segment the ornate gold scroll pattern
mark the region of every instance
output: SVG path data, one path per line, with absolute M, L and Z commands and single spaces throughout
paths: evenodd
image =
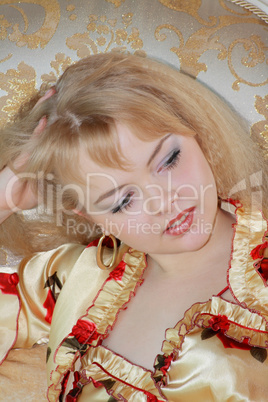
M 255 108 L 258 113 L 264 116 L 265 120 L 260 121 L 256 123 L 252 126 L 252 132 L 256 132 L 257 133 L 261 136 L 262 142 L 262 148 L 264 149 L 266 157 L 268 158 L 268 95 L 262 97 L 258 95 L 255 95 Z
M 251 11 L 246 9 L 240 8 L 239 12 L 237 7 L 235 11 L 234 9 L 229 6 L 231 5 L 227 3 L 229 2 L 225 0 L 218 0 L 219 3 L 222 8 L 229 12 L 233 14 L 240 15 L 250 15 L 251 13 Z
M 179 12 L 183 12 L 188 14 L 195 18 L 199 23 L 205 26 L 211 26 L 215 24 L 216 22 L 216 17 L 214 16 L 210 16 L 208 17 L 208 21 L 203 19 L 198 13 L 199 9 L 200 8 L 202 4 L 202 0 L 196 0 L 192 1 L 186 0 L 159 0 L 160 3 L 166 7 Z
M 73 11 L 75 11 L 76 7 L 74 4 L 70 4 L 68 5 L 67 5 L 66 9 L 68 12 L 72 12 L 72 14 L 70 14 L 69 18 L 71 21 L 75 21 L 77 18 L 77 14 L 74 14 Z
M 268 49 L 264 44 L 259 36 L 251 35 L 250 38 L 244 39 L 238 39 L 232 42 L 228 50 L 228 65 L 231 72 L 236 79 L 236 81 L 231 85 L 234 90 L 239 90 L 239 84 L 243 83 L 250 86 L 257 87 L 262 86 L 268 84 L 268 78 L 262 82 L 254 83 L 247 80 L 238 75 L 238 74 L 235 70 L 232 60 L 232 54 L 234 49 L 236 45 L 242 44 L 245 50 L 248 51 L 248 56 L 241 59 L 241 62 L 244 66 L 252 68 L 259 64 L 264 63 L 266 58 L 265 53 Z M 266 63 L 268 65 L 268 59 Z
M 10 59 L 13 55 L 14 54 L 9 54 L 1 60 L 0 59 L 0 63 L 2 63 Z
M 60 75 L 64 72 L 66 68 L 72 64 L 72 61 L 70 57 L 62 53 L 57 53 L 55 56 L 55 60 L 51 61 L 51 63 L 50 64 L 54 71 L 52 71 L 48 74 L 45 74 L 41 75 L 42 84 L 40 89 L 42 90 L 55 84 Z
M 118 8 L 119 7 L 126 1 L 124 0 L 106 0 L 106 2 L 114 4 L 114 6 Z
M 21 15 L 24 21 L 24 28 L 23 32 L 26 33 L 29 27 L 29 22 L 26 14 L 23 9 L 19 7 L 14 5 L 11 5 L 9 6 L 17 10 Z
M 39 47 L 44 48 L 51 39 L 56 31 L 60 18 L 60 6 L 57 0 L 20 0 L 22 1 L 14 0 L 1 0 L 0 5 L 8 5 L 14 8 L 19 11 L 24 21 L 24 27 L 23 32 L 20 31 L 18 23 L 12 24 L 8 21 L 8 27 L 12 27 L 12 31 L 8 37 L 11 42 L 15 42 L 18 47 L 26 46 L 31 49 L 34 49 Z M 42 25 L 36 32 L 27 34 L 28 29 L 31 25 L 29 21 L 33 20 L 34 14 L 28 17 L 25 12 L 21 6 L 21 5 L 25 4 L 30 4 L 39 6 L 43 7 L 45 13 L 45 17 Z M 17 7 L 16 4 L 20 4 Z
M 179 47 L 173 46 L 170 50 L 178 56 L 180 60 L 180 66 L 181 70 L 186 72 L 190 74 L 195 77 L 202 71 L 207 71 L 207 65 L 198 61 L 201 56 L 205 51 L 210 50 L 219 50 L 218 59 L 224 59 L 227 55 L 227 51 L 224 45 L 219 42 L 219 36 L 214 36 L 208 32 L 206 28 L 202 28 L 189 37 L 188 41 L 185 41 L 182 33 L 179 29 L 169 24 L 164 24 L 157 27 L 155 31 L 155 38 L 159 41 L 163 41 L 167 38 L 166 34 L 160 32 L 165 29 L 169 31 L 169 32 L 173 31 L 177 35 L 179 39 Z
M 240 17 L 232 15 L 223 15 L 218 17 L 215 26 L 204 26 L 196 31 L 185 41 L 182 32 L 175 26 L 168 24 L 164 24 L 157 27 L 155 31 L 155 37 L 158 41 L 162 41 L 166 39 L 167 35 L 162 33 L 162 30 L 167 30 L 176 34 L 179 40 L 179 47 L 173 46 L 170 50 L 173 52 L 179 57 L 181 69 L 196 77 L 202 71 L 207 71 L 207 64 L 199 62 L 200 57 L 208 50 L 218 50 L 218 59 L 222 60 L 226 59 L 229 53 L 229 61 L 231 57 L 231 52 L 227 50 L 226 46 L 220 41 L 220 36 L 218 34 L 221 29 L 233 25 L 243 23 L 262 25 L 264 24 L 262 21 L 255 18 L 247 17 Z M 257 45 L 259 52 L 255 51 L 254 57 L 255 65 L 261 62 L 261 58 L 255 56 L 255 54 L 260 54 L 264 50 L 264 46 L 261 42 L 261 40 L 255 38 L 255 48 Z M 235 74 L 235 78 L 241 82 L 246 83 L 234 70 L 234 67 L 231 74 Z M 253 51 L 251 47 L 250 48 L 251 58 L 253 55 Z M 238 85 L 233 89 L 239 89 Z M 253 65 L 248 65 L 248 67 L 253 67 Z M 247 49 L 248 47 L 249 41 L 247 44 Z M 230 48 L 233 49 L 231 45 Z
M 8 31 L 7 31 L 12 25 L 11 23 L 7 21 L 7 19 L 3 16 L 5 15 L 0 15 L 0 40 L 5 40 L 7 37 Z M 0 63 L 4 62 L 11 58 L 12 56 L 12 54 L 10 53 L 6 56 L 4 56 L 1 60 L 0 58 Z
M 17 70 L 13 69 L 8 70 L 6 73 L 0 73 L 0 89 L 8 93 L 0 98 L 0 116 L 1 126 L 3 126 L 6 122 L 10 121 L 17 112 L 21 103 L 36 93 L 36 73 L 33 67 L 27 65 L 22 61 L 18 66 Z
M 4 16 L 5 15 L 0 15 L 0 39 L 2 40 L 6 39 L 7 35 L 7 30 L 12 24 L 8 21 L 7 20 Z
M 116 19 L 109 19 L 105 16 L 89 15 L 89 22 L 87 26 L 87 32 L 74 34 L 66 40 L 66 43 L 69 48 L 77 51 L 77 56 L 81 58 L 88 56 L 91 54 L 96 54 L 100 52 L 104 53 L 110 50 L 115 50 L 126 51 L 128 45 L 130 45 L 134 52 L 143 55 L 146 53 L 142 50 L 143 44 L 138 28 L 132 27 L 132 22 L 133 14 L 131 13 L 123 14 L 121 22 Z

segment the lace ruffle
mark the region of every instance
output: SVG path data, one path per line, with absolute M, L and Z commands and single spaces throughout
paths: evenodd
M 265 284 L 260 274 L 258 273 L 256 264 L 250 255 L 251 251 L 257 246 L 263 243 L 267 232 L 267 220 L 264 219 L 260 211 L 255 212 L 251 211 L 246 213 L 241 207 L 236 211 L 237 217 L 237 222 L 235 236 L 233 244 L 233 250 L 232 257 L 228 274 L 230 287 L 235 298 L 241 303 L 249 308 L 260 312 L 268 321 L 268 288 Z
M 117 316 L 135 293 L 136 289 L 142 282 L 142 277 L 146 264 L 145 254 L 131 249 L 122 257 L 126 267 L 121 266 L 118 275 L 110 275 L 106 280 L 85 315 L 79 319 L 95 323 L 99 337 L 94 336 L 91 342 L 83 349 L 78 350 L 70 341 L 72 334 L 64 339 L 54 356 L 57 367 L 51 374 L 52 385 L 49 391 L 49 400 L 56 401 L 61 393 L 61 382 L 68 371 L 74 371 L 74 367 L 77 357 L 81 357 L 81 375 L 87 381 L 92 379 L 93 383 L 98 382 L 112 381 L 112 386 L 106 391 L 113 396 L 120 395 L 128 401 L 144 400 L 151 395 L 159 400 L 165 400 L 161 393 L 168 381 L 156 371 L 155 373 L 133 364 L 106 348 L 100 346 L 101 340 L 105 338 L 116 322 Z M 230 287 L 239 304 L 228 302 L 219 297 L 214 297 L 206 303 L 197 303 L 192 306 L 174 328 L 167 329 L 166 336 L 162 346 L 162 352 L 165 357 L 170 356 L 171 361 L 177 361 L 186 336 L 194 330 L 202 331 L 211 327 L 211 320 L 216 317 L 223 317 L 227 319 L 226 327 L 223 332 L 225 337 L 247 347 L 268 348 L 268 336 L 266 319 L 262 315 L 267 307 L 260 305 L 265 302 L 268 306 L 268 288 L 264 285 L 263 280 L 255 269 L 250 253 L 252 249 L 262 242 L 267 228 L 267 223 L 262 217 L 261 213 L 253 213 L 250 217 L 242 209 L 237 209 L 237 224 L 234 238 L 233 253 L 229 273 L 229 279 Z
M 96 381 L 101 384 L 109 381 L 112 386 L 109 390 L 109 394 L 115 398 L 120 396 L 129 402 L 144 401 L 153 400 L 152 396 L 156 397 L 158 401 L 164 401 L 166 400 L 156 385 L 151 372 L 131 363 L 108 349 L 101 346 L 96 348 L 90 348 L 82 359 L 82 377 L 88 379 L 92 378 Z
M 124 272 L 120 280 L 114 279 L 112 275 L 106 279 L 102 287 L 97 294 L 91 306 L 87 309 L 87 313 L 78 320 L 88 320 L 96 325 L 99 336 L 94 339 L 87 348 L 88 349 L 97 345 L 107 336 L 108 332 L 115 323 L 117 316 L 120 311 L 135 293 L 136 289 L 142 282 L 142 277 L 146 264 L 146 258 L 144 253 L 129 248 L 129 251 L 124 254 L 123 259 L 125 266 Z M 71 332 L 63 341 L 55 353 L 54 360 L 57 365 L 56 369 L 52 372 L 50 378 L 53 384 L 49 387 L 48 394 L 49 401 L 54 401 L 58 400 L 61 390 L 60 384 L 63 379 L 65 374 L 69 371 L 73 371 L 74 363 L 81 354 L 82 350 L 86 352 L 82 345 L 76 345 L 73 341 L 73 335 Z
M 166 331 L 166 339 L 163 344 L 162 351 L 165 355 L 170 355 L 172 352 L 175 357 L 179 357 L 178 356 L 185 338 L 196 326 L 200 328 L 210 328 L 209 320 L 214 316 L 224 316 L 228 317 L 229 328 L 225 332 L 225 336 L 229 337 L 239 342 L 243 342 L 244 338 L 248 338 L 248 345 L 260 347 L 268 347 L 268 332 L 265 319 L 257 313 L 253 313 L 247 309 L 233 303 L 228 302 L 218 297 L 214 297 L 206 303 L 198 303 L 193 305 L 185 314 L 183 319 L 179 321 L 175 327 L 171 328 Z

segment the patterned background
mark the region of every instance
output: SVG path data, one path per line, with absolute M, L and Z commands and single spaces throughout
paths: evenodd
M 4 125 L 14 114 L 23 100 L 37 92 L 39 87 L 53 84 L 57 78 L 68 65 L 82 57 L 100 52 L 105 52 L 118 49 L 123 52 L 140 53 L 160 59 L 190 73 L 223 97 L 240 113 L 249 120 L 249 125 L 256 125 L 261 136 L 266 140 L 268 149 L 268 69 L 267 62 L 268 40 L 268 0 L 251 0 L 255 4 L 263 5 L 262 10 L 244 1 L 228 0 L 0 0 L 0 126 Z M 21 351 L 15 355 L 11 353 L 6 368 L 13 375 L 0 374 L 1 399 L 13 401 L 16 393 L 16 400 L 43 401 L 46 387 L 44 361 L 45 349 L 36 348 L 27 352 Z M 14 256 L 0 248 L 0 265 L 3 272 L 8 272 L 9 268 L 18 262 Z M 33 371 L 36 379 L 31 381 Z
M 266 139 L 268 148 L 268 78 L 267 54 L 268 46 L 268 16 L 264 11 L 244 1 L 215 0 L 33 0 L 0 0 L 0 7 L 0 121 L 2 126 L 15 113 L 20 102 L 37 91 L 39 87 L 54 83 L 57 78 L 68 65 L 80 58 L 94 53 L 118 50 L 125 52 L 145 54 L 165 61 L 191 74 L 207 85 L 233 105 L 236 110 L 247 118 L 250 124 L 257 124 L 260 134 Z

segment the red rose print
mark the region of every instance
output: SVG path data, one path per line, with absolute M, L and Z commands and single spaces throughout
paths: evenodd
M 80 393 L 81 395 L 82 390 L 82 386 L 79 383 L 81 376 L 79 372 L 75 371 L 74 374 L 73 388 L 68 394 L 66 397 L 66 398 L 65 402 L 76 402 L 78 399 Z
M 54 309 L 56 302 L 53 294 L 51 290 L 49 289 L 47 297 L 43 305 L 43 306 L 47 311 L 47 313 L 45 319 L 48 323 L 51 323 L 52 319 L 52 317 Z
M 97 381 L 92 378 L 91 377 L 91 381 L 92 381 L 95 388 L 98 388 L 103 386 L 103 384 L 101 382 Z
M 266 240 L 265 242 L 260 245 L 259 245 L 252 250 L 250 254 L 253 259 L 258 259 L 263 257 L 263 252 L 262 250 L 266 249 L 268 247 L 268 243 Z
M 147 402 L 158 402 L 158 401 L 160 402 L 155 395 L 148 393 L 150 392 L 145 392 L 145 393 L 147 397 Z
M 217 316 L 213 316 L 208 322 L 210 326 L 211 329 L 215 331 L 221 330 L 225 331 L 228 330 L 228 329 L 230 325 L 228 321 L 228 317 L 224 315 L 220 315 L 220 314 Z
M 121 280 L 124 274 L 126 263 L 123 261 L 121 261 L 117 266 L 109 275 L 108 281 L 109 280 L 113 279 L 117 281 Z
M 265 281 L 268 281 L 268 258 L 263 258 L 261 261 L 259 270 L 258 270 L 260 274 Z
M 241 342 L 239 342 L 224 335 L 224 334 L 220 332 L 215 335 L 221 340 L 221 341 L 225 349 L 226 348 L 232 348 L 244 350 L 251 350 L 252 346 L 248 345 L 248 340 L 247 338 L 245 339 Z
M 18 292 L 16 286 L 17 285 L 19 281 L 19 277 L 17 273 L 10 274 L 4 273 L 0 273 L 0 290 L 5 294 L 9 294 L 18 295 Z
M 99 242 L 99 238 L 96 239 L 90 242 L 87 246 L 87 248 L 93 247 L 93 246 L 97 247 Z
M 171 362 L 173 358 L 173 354 L 172 354 L 168 356 L 164 359 L 164 367 L 163 365 L 160 369 L 165 376 L 167 373 L 168 368 L 169 369 Z
M 72 335 L 77 339 L 80 344 L 88 344 L 92 341 L 97 339 L 99 336 L 98 332 L 96 331 L 96 327 L 95 323 L 86 320 L 80 319 L 79 319 L 72 329 L 72 331 L 70 335 Z
M 62 396 L 65 392 L 67 385 L 70 373 L 70 371 L 67 371 L 61 383 L 61 394 Z

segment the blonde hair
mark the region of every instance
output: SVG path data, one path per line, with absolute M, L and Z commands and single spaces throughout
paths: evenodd
M 12 124 L 7 126 L 2 132 L 0 158 L 2 166 L 9 164 L 23 151 L 31 155 L 24 170 L 31 173 L 42 171 L 46 179 L 48 174 L 53 174 L 54 185 L 61 183 L 69 183 L 81 181 L 77 167 L 81 145 L 86 148 L 90 157 L 96 162 L 105 165 L 127 169 L 127 162 L 121 152 L 116 133 L 116 121 L 128 125 L 138 137 L 146 141 L 159 137 L 171 132 L 186 135 L 195 135 L 198 142 L 214 174 L 219 197 L 224 199 L 228 198 L 231 191 L 240 182 L 245 181 L 244 189 L 235 193 L 235 198 L 240 200 L 244 206 L 251 206 L 251 189 L 250 176 L 258 172 L 264 172 L 265 166 L 259 149 L 249 134 L 247 126 L 213 93 L 194 79 L 172 68 L 152 60 L 132 55 L 125 55 L 118 53 L 107 53 L 91 56 L 81 60 L 67 68 L 56 84 L 56 94 L 42 103 L 29 109 Z M 41 135 L 30 140 L 33 131 L 40 119 L 45 114 L 48 120 L 47 127 Z M 70 209 L 75 207 L 76 201 L 71 193 L 65 195 L 65 206 Z M 262 190 L 267 197 L 267 174 L 262 175 Z

